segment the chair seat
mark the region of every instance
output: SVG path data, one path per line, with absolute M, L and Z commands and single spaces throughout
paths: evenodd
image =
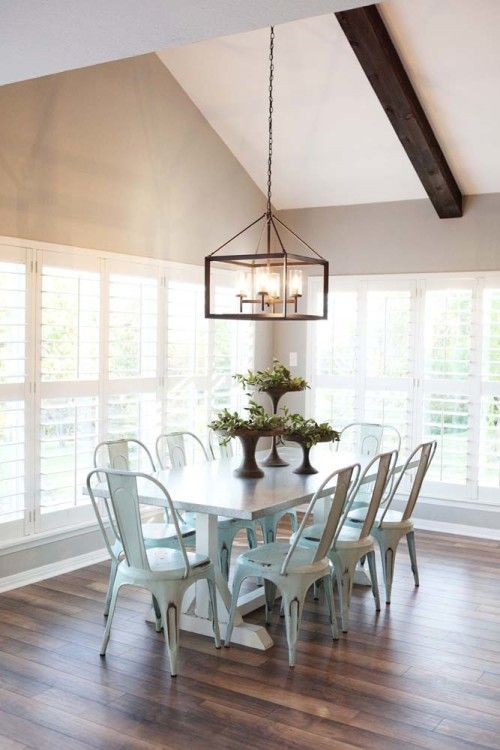
M 382 529 L 396 529 L 412 531 L 413 527 L 413 521 L 410 519 L 403 520 L 401 512 L 389 509 L 386 513 L 381 526 Z M 366 516 L 367 508 L 359 508 L 349 513 L 348 520 L 350 523 L 359 525 L 363 523 Z M 385 509 L 380 509 L 377 514 L 376 518 L 376 522 L 380 522 Z
M 359 538 L 359 528 L 352 528 L 344 526 L 341 531 L 335 545 L 337 550 L 355 546 L 370 547 L 373 543 L 373 538 L 368 536 L 361 540 Z M 301 540 L 300 545 L 307 548 L 314 547 L 319 543 L 325 527 L 321 524 L 315 524 L 305 528 Z M 291 544 L 294 541 L 295 533 L 290 539 Z
M 265 571 L 278 575 L 291 546 L 286 542 L 276 542 L 261 545 L 240 555 L 237 562 L 246 566 L 255 567 L 255 575 L 265 575 Z M 303 573 L 319 571 L 325 568 L 327 573 L 330 565 L 326 558 L 315 563 L 313 561 L 315 550 L 298 546 L 291 559 L 287 569 L 287 575 L 295 573 Z
M 155 522 L 143 524 L 143 532 L 146 542 L 152 540 L 170 539 L 171 538 L 176 537 L 176 532 L 174 524 L 170 524 Z M 179 524 L 181 533 L 184 539 L 185 538 L 195 534 L 195 530 L 192 526 L 185 524 Z
M 144 578 L 150 578 L 152 577 L 164 580 L 179 580 L 183 578 L 185 570 L 184 560 L 182 554 L 179 550 L 163 547 L 147 548 L 146 550 L 150 571 L 140 570 L 129 566 L 125 560 L 121 562 L 119 568 L 123 578 L 128 579 L 132 582 L 139 582 Z M 204 566 L 210 565 L 210 559 L 205 555 L 190 552 L 186 553 L 193 572 Z

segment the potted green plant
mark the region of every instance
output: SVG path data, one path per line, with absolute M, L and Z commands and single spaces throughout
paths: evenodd
M 327 423 L 318 423 L 312 419 L 307 419 L 298 414 L 291 414 L 285 408 L 286 429 L 284 436 L 287 440 L 298 443 L 302 447 L 303 456 L 301 465 L 293 471 L 294 473 L 301 474 L 314 474 L 318 471 L 311 465 L 309 456 L 311 447 L 321 442 L 331 442 L 338 441 L 340 437 L 339 433 L 335 430 Z
M 299 376 L 293 376 L 288 368 L 276 358 L 273 358 L 272 367 L 254 371 L 249 370 L 246 374 L 237 374 L 233 376 L 240 384 L 251 392 L 260 392 L 268 394 L 271 399 L 273 407 L 273 413 L 277 414 L 279 400 L 286 393 L 302 391 L 310 387 L 307 381 Z M 288 466 L 287 462 L 280 457 L 277 450 L 277 437 L 273 436 L 271 452 L 262 464 L 269 466 Z
M 286 427 L 284 417 L 267 413 L 262 406 L 251 400 L 246 410 L 249 414 L 248 418 L 244 418 L 236 412 L 231 412 L 227 409 L 220 411 L 208 426 L 218 434 L 226 438 L 237 437 L 241 443 L 243 451 L 243 458 L 241 464 L 234 472 L 237 477 L 254 478 L 262 477 L 264 473 L 257 464 L 255 454 L 258 441 L 261 437 L 274 437 L 283 433 Z

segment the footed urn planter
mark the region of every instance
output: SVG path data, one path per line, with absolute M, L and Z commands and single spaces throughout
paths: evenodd
M 260 478 L 264 476 L 263 470 L 258 466 L 255 454 L 258 440 L 263 437 L 275 437 L 283 432 L 282 430 L 269 430 L 265 431 L 251 430 L 237 430 L 230 433 L 222 431 L 218 431 L 218 435 L 230 437 L 237 437 L 240 441 L 243 453 L 240 466 L 233 472 L 235 476 L 243 478 Z
M 300 435 L 296 435 L 292 433 L 285 436 L 289 441 L 297 443 L 301 446 L 302 452 L 302 462 L 299 467 L 293 470 L 293 473 L 304 475 L 316 474 L 319 471 L 311 465 L 310 458 L 310 451 L 313 446 L 305 445 Z M 330 442 L 330 440 L 317 441 L 320 442 Z
M 278 467 L 289 466 L 288 462 L 281 458 L 277 449 L 277 436 L 275 435 L 272 441 L 272 447 L 266 459 L 262 462 L 264 466 L 271 467 Z M 293 389 L 285 387 L 276 387 L 276 388 L 264 390 L 262 392 L 267 394 L 271 399 L 273 407 L 273 413 L 277 415 L 278 403 L 284 394 L 294 392 L 298 392 L 297 389 Z

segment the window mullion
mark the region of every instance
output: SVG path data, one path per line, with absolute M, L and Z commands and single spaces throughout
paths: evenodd
M 483 328 L 482 324 L 483 316 L 483 304 L 484 278 L 480 277 L 474 282 L 472 333 L 471 393 L 470 408 L 471 428 L 469 432 L 469 451 L 470 461 L 467 484 L 470 495 L 473 499 L 478 499 L 479 476 L 479 460 L 482 396 L 482 376 Z
M 361 281 L 358 287 L 358 315 L 357 319 L 358 329 L 358 333 L 356 345 L 356 376 L 355 399 L 355 417 L 356 421 L 363 421 L 365 412 L 366 376 L 367 378 L 367 296 L 368 286 L 366 281 Z
M 99 373 L 98 396 L 99 432 L 99 441 L 104 440 L 108 433 L 108 411 L 109 389 L 109 273 L 108 260 L 101 258 L 99 264 L 100 294 L 99 344 Z

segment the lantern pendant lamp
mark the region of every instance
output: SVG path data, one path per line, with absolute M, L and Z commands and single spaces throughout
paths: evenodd
M 269 111 L 268 132 L 267 206 L 265 212 L 251 223 L 224 243 L 205 258 L 205 318 L 252 320 L 319 320 L 327 318 L 328 292 L 328 262 L 273 213 L 271 201 L 272 171 L 273 119 L 274 27 L 270 29 Z M 307 300 L 308 280 L 313 277 L 319 280 L 322 294 L 314 296 L 314 300 Z M 228 296 L 227 289 L 234 289 Z

